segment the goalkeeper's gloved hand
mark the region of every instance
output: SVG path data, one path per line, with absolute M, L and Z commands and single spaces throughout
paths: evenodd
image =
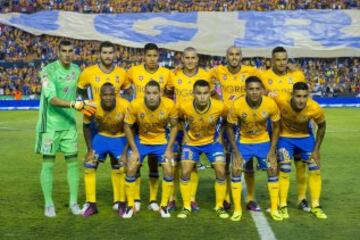
M 70 107 L 75 109 L 76 110 L 81 112 L 86 116 L 90 117 L 94 115 L 96 112 L 96 104 L 89 100 L 78 100 L 80 101 L 75 101 L 71 102 Z

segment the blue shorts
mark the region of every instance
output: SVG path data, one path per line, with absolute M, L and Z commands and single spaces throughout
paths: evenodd
M 296 138 L 280 137 L 278 143 L 277 150 L 278 148 L 279 161 L 280 163 L 285 162 L 287 162 L 294 158 L 294 154 L 297 153 L 301 155 L 301 159 L 304 161 L 308 161 L 314 149 L 315 144 L 315 140 L 313 136 L 309 136 L 309 137 L 300 138 Z
M 127 141 L 126 137 L 109 137 L 103 136 L 99 134 L 96 134 L 93 139 L 92 146 L 98 161 L 99 161 L 103 162 L 106 158 L 108 154 L 109 155 L 113 157 L 118 160 L 119 160 L 121 156 L 126 145 Z
M 136 141 L 136 145 L 140 155 L 140 163 L 142 164 L 144 160 L 145 157 L 149 155 L 155 156 L 157 160 L 159 163 L 163 163 L 165 162 L 164 155 L 165 152 L 167 147 L 167 144 L 152 145 L 142 144 L 141 144 L 139 140 Z
M 271 142 L 263 142 L 265 143 L 252 144 L 242 143 L 238 143 L 237 145 L 240 152 L 245 162 L 245 168 L 250 170 L 251 169 L 252 171 L 252 167 L 248 166 L 248 163 L 252 165 L 252 161 L 251 161 L 253 157 L 257 158 L 258 164 L 258 169 L 265 170 L 267 170 L 269 167 L 267 159 L 267 156 L 269 152 L 271 146 Z
M 197 162 L 200 160 L 200 156 L 203 152 L 207 157 L 208 159 L 212 164 L 217 163 L 225 163 L 224 150 L 223 145 L 217 142 L 215 143 L 198 146 L 194 146 L 184 145 L 182 149 L 182 153 L 181 158 L 182 161 L 187 160 Z

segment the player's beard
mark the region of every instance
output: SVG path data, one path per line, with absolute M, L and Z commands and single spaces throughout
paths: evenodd
M 110 63 L 106 63 L 103 59 L 100 59 L 101 63 L 105 68 L 110 69 L 112 67 L 113 63 L 112 59 L 111 61 L 109 60 Z

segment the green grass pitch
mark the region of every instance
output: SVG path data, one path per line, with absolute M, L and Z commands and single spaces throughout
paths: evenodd
M 111 208 L 112 202 L 112 193 L 109 161 L 99 167 L 97 178 L 97 197 L 99 214 L 88 219 L 78 216 L 72 216 L 67 209 L 68 195 L 64 158 L 59 155 L 56 160 L 54 182 L 54 198 L 58 217 L 51 219 L 43 217 L 43 201 L 39 180 L 41 157 L 33 153 L 34 141 L 34 129 L 37 118 L 37 111 L 10 111 L 0 113 L 0 239 L 128 239 L 260 239 L 250 213 L 245 212 L 241 222 L 234 223 L 229 220 L 218 219 L 212 209 L 214 204 L 214 193 L 213 189 L 214 177 L 212 168 L 200 172 L 200 182 L 198 195 L 201 211 L 193 215 L 186 221 L 177 219 L 174 213 L 172 219 L 161 219 L 157 213 L 146 210 L 148 197 L 147 172 L 146 166 L 142 170 L 142 194 L 143 200 L 142 211 L 130 220 L 121 219 Z M 359 239 L 360 229 L 360 109 L 326 109 L 327 125 L 327 133 L 321 150 L 323 185 L 321 203 L 328 216 L 328 220 L 318 220 L 310 214 L 295 209 L 296 197 L 293 170 L 289 200 L 289 209 L 290 219 L 280 223 L 271 221 L 268 215 L 264 213 L 277 239 Z M 256 172 L 256 196 L 264 210 L 268 205 L 268 199 L 265 173 Z M 84 194 L 83 173 L 81 168 L 79 203 L 84 203 Z M 80 144 L 79 163 L 84 154 L 84 142 L 80 133 Z

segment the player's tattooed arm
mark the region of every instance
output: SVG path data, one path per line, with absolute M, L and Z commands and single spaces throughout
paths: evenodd
M 233 150 L 234 158 L 233 163 L 232 163 L 234 168 L 241 169 L 242 169 L 243 161 L 243 159 L 236 143 L 235 137 L 234 130 L 235 125 L 231 123 L 227 122 L 226 129 L 228 137 L 228 139 Z
M 271 145 L 267 158 L 271 168 L 272 173 L 276 174 L 277 170 L 277 161 L 276 148 L 279 137 L 280 127 L 280 121 L 275 121 L 277 122 L 272 122 L 272 132 L 271 141 Z
M 326 129 L 326 123 L 325 121 L 323 122 L 318 124 L 318 127 L 316 135 L 316 140 L 315 145 L 313 153 L 312 151 L 311 159 L 314 160 L 317 165 L 320 166 L 320 147 L 325 135 Z
M 178 122 L 177 118 L 170 118 L 169 121 L 170 131 L 168 143 L 164 156 L 169 160 L 173 161 L 174 157 L 173 154 L 173 150 L 174 142 L 175 142 L 178 130 Z

